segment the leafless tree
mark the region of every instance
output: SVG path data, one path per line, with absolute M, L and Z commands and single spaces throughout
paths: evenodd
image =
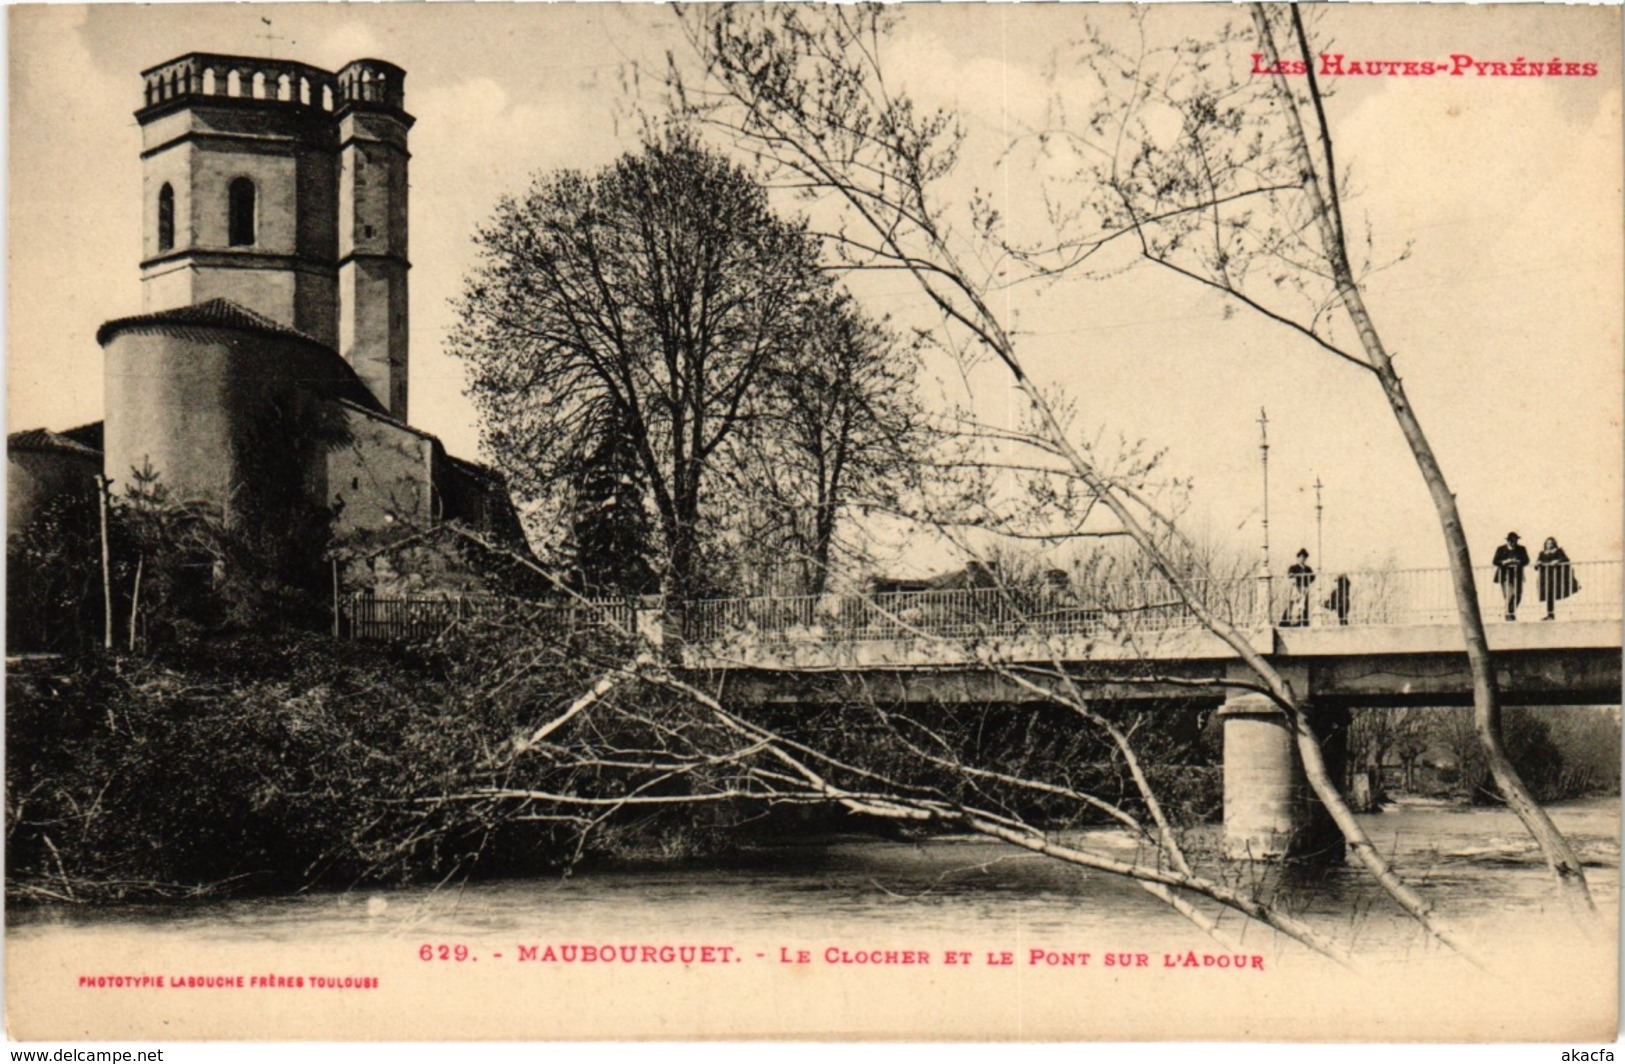
M 1385 264 L 1371 261 L 1371 228 L 1351 229 L 1344 201 L 1347 173 L 1339 167 L 1310 31 L 1298 5 L 1252 5 L 1249 19 L 1230 22 L 1208 39 L 1153 46 L 1143 26 L 1127 48 L 1092 30 L 1078 57 L 1100 90 L 1075 123 L 1056 108 L 1042 137 L 1068 143 L 1080 161 L 1075 180 L 1057 185 L 1050 215 L 1061 223 L 1058 239 L 1041 247 L 1010 249 L 1036 268 L 1052 275 L 1091 267 L 1097 253 L 1128 235 L 1145 260 L 1214 291 L 1309 341 L 1327 355 L 1359 368 L 1386 399 L 1434 504 L 1446 545 L 1456 607 L 1472 677 L 1475 728 L 1496 787 L 1539 845 L 1562 891 L 1580 910 L 1594 910 L 1579 858 L 1519 777 L 1503 747 L 1500 703 L 1468 546 L 1454 495 L 1365 301 L 1365 282 Z M 1302 69 L 1302 79 L 1288 80 L 1287 69 Z M 1261 62 L 1269 77 L 1252 75 Z
M 929 426 L 918 399 L 915 355 L 885 324 L 868 318 L 850 295 L 830 285 L 807 314 L 798 357 L 767 366 L 752 404 L 753 414 L 730 439 L 725 473 L 740 512 L 733 520 L 745 526 L 740 549 L 752 545 L 766 568 L 769 556 L 797 571 L 789 593 L 813 596 L 824 594 L 833 561 L 862 559 L 861 545 L 843 531 L 851 512 L 860 508 L 898 509 L 929 446 Z
M 684 10 L 684 26 L 705 72 L 702 82 L 685 81 L 674 62 L 671 79 L 674 102 L 735 139 L 741 149 L 759 159 L 770 181 L 832 194 L 845 210 L 833 234 L 852 266 L 899 271 L 911 277 L 941 316 L 943 341 L 963 355 L 991 356 L 1004 367 L 1029 404 L 1033 430 L 1008 434 L 1027 451 L 1066 470 L 1134 542 L 1198 621 L 1223 640 L 1256 675 L 1260 689 L 1281 708 L 1290 723 L 1309 783 L 1337 824 L 1356 857 L 1407 912 L 1447 943 L 1460 944 L 1368 839 L 1329 773 L 1301 694 L 1253 647 L 1239 627 L 1213 610 L 1159 545 L 1159 534 L 1171 524 L 1135 486 L 1103 473 L 1087 447 L 1068 433 L 1043 390 L 1029 375 L 1014 338 L 989 298 L 1002 276 L 976 230 L 953 225 L 939 184 L 956 166 L 961 135 L 953 114 L 925 111 L 887 82 L 882 56 L 885 31 L 894 14 L 878 8 L 722 8 Z
M 724 570 L 790 558 L 800 560 L 800 592 L 821 594 L 833 554 L 849 544 L 839 533 L 852 507 L 869 502 L 888 506 L 925 439 L 908 350 L 883 324 L 870 319 L 820 268 L 817 243 L 802 222 L 780 218 L 751 177 L 678 126 L 650 135 L 642 150 L 593 175 L 564 171 L 540 178 L 523 198 L 505 200 L 476 238 L 484 253 L 463 294 L 452 350 L 469 362 L 487 442 L 520 492 L 534 500 L 588 493 L 576 507 L 577 553 L 591 554 L 595 572 L 614 567 L 609 553 L 639 541 L 643 504 L 658 527 L 657 558 L 668 600 L 676 604 L 730 586 Z M 614 505 L 619 527 L 592 523 Z
M 1427 721 L 1424 710 L 1409 707 L 1354 710 L 1348 734 L 1350 771 L 1366 774 L 1371 782 L 1370 798 L 1375 802 L 1382 799 L 1383 770 L 1391 753 L 1399 757 L 1405 770 L 1405 786 L 1411 786 L 1413 765 L 1425 750 L 1427 739 Z
M 1078 675 L 1054 659 L 1023 663 L 999 648 L 1043 632 L 1045 618 L 1027 613 L 1014 590 L 995 582 L 985 588 L 1004 604 L 963 617 L 946 635 L 932 628 L 933 620 L 888 614 L 899 636 L 977 658 L 1035 705 L 1072 719 L 1074 730 L 1029 721 L 1026 731 L 1064 737 L 1055 751 L 990 751 L 988 707 L 976 704 L 899 705 L 852 677 L 826 708 L 774 715 L 770 707 L 734 704 L 715 693 L 721 686 L 703 678 L 711 668 L 743 665 L 770 673 L 776 668 L 755 654 L 761 639 L 695 646 L 680 663 L 645 644 L 610 615 L 597 615 L 617 652 L 598 658 L 599 675 L 567 701 L 553 698 L 517 715 L 512 736 L 439 792 L 415 801 L 430 822 L 515 819 L 557 824 L 584 844 L 637 811 L 725 806 L 747 811 L 778 805 L 830 805 L 876 819 L 968 831 L 1067 863 L 1128 878 L 1227 946 L 1235 942 L 1217 918 L 1225 910 L 1262 923 L 1316 952 L 1352 967 L 1349 950 L 1306 921 L 1251 890 L 1202 871 L 1187 849 L 1183 828 L 1164 808 L 1134 737 L 1139 725 L 1115 720 L 1092 701 Z M 476 655 L 483 700 L 520 694 L 554 663 L 550 639 L 526 637 L 532 655 Z M 1126 828 L 1137 845 L 1134 854 L 1098 849 L 1053 830 L 1056 824 L 1104 821 Z M 1114 793 L 1103 794 L 1079 776 L 1078 734 L 1089 735 L 1093 753 L 1111 763 Z M 1118 683 L 1159 683 L 1166 679 L 1132 664 L 1114 675 Z M 488 639 L 489 615 L 447 638 Z M 820 670 L 795 664 L 800 681 Z M 868 599 L 868 608 L 887 614 L 884 600 Z M 504 548 L 463 531 L 496 551 Z M 508 614 L 502 624 L 527 623 Z

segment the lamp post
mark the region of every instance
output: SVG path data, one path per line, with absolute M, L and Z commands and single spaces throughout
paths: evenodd
M 1327 568 L 1324 551 L 1323 540 L 1323 526 L 1322 483 L 1318 475 L 1314 485 L 1316 496 L 1315 510 L 1316 514 L 1317 538 L 1317 559 L 1323 571 Z

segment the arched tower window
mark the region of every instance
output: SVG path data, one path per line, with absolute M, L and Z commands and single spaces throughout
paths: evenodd
M 170 251 L 174 247 L 175 237 L 175 215 L 174 192 L 172 186 L 166 182 L 161 188 L 158 195 L 157 241 L 159 252 Z
M 230 183 L 229 192 L 228 242 L 230 246 L 250 246 L 256 243 L 256 190 L 253 182 L 248 177 L 240 177 Z

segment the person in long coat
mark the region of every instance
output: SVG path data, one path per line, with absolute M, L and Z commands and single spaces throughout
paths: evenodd
M 1288 603 L 1282 617 L 1282 627 L 1308 626 L 1310 622 L 1310 589 L 1316 578 L 1313 568 L 1308 564 L 1309 556 L 1307 549 L 1299 549 L 1296 563 L 1288 568 L 1287 575 L 1290 582 Z
M 1525 568 L 1529 565 L 1528 551 L 1519 544 L 1519 535 L 1515 532 L 1509 532 L 1504 543 L 1497 548 L 1492 561 L 1495 571 L 1495 582 L 1500 585 L 1504 598 L 1506 610 L 1505 617 L 1506 621 L 1515 621 L 1523 590 Z
M 1535 563 L 1537 573 L 1540 599 L 1546 606 L 1545 620 L 1555 620 L 1555 603 L 1569 596 L 1579 589 L 1569 558 L 1553 537 L 1548 537 Z
M 1338 574 L 1333 583 L 1333 591 L 1325 602 L 1325 607 L 1336 615 L 1339 625 L 1348 626 L 1351 609 L 1351 580 L 1346 574 Z

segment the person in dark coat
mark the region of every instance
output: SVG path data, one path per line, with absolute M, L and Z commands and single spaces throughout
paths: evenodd
M 1288 602 L 1282 618 L 1282 627 L 1308 626 L 1310 610 L 1310 588 L 1316 578 L 1314 571 L 1308 564 L 1309 554 L 1306 549 L 1301 549 L 1297 554 L 1297 562 L 1288 568 L 1287 575 L 1290 581 Z
M 1339 625 L 1347 627 L 1351 606 L 1351 580 L 1346 574 L 1339 574 L 1334 581 L 1332 594 L 1325 602 L 1325 607 L 1336 615 Z
M 1547 606 L 1544 620 L 1555 620 L 1555 603 L 1579 590 L 1578 582 L 1574 578 L 1569 558 L 1553 537 L 1548 537 L 1535 563 L 1537 574 L 1540 600 Z
M 1508 532 L 1505 543 L 1498 547 L 1491 562 L 1495 570 L 1495 582 L 1501 586 L 1506 607 L 1505 620 L 1515 622 L 1517 608 L 1521 601 L 1524 581 L 1524 570 L 1529 564 L 1529 557 L 1526 549 L 1519 544 L 1519 535 L 1515 532 Z

